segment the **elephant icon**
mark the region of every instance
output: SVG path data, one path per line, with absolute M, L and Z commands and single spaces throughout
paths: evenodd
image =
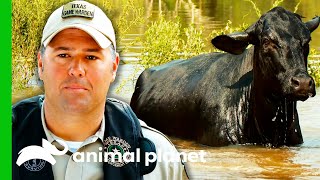
M 62 141 L 59 141 L 59 143 L 65 148 L 61 151 L 57 150 L 55 146 L 48 142 L 47 140 L 43 139 L 42 140 L 42 147 L 40 146 L 32 145 L 24 148 L 18 153 L 19 155 L 18 160 L 17 158 L 16 164 L 19 166 L 27 161 L 34 159 L 41 159 L 46 161 L 53 165 L 57 162 L 56 161 L 53 156 L 54 155 L 63 155 L 68 151 L 68 147 L 66 143 Z

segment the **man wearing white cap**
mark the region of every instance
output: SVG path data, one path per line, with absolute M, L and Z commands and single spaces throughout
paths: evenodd
M 150 154 L 157 152 L 177 152 L 173 145 L 160 133 L 141 122 L 141 126 L 137 118 L 128 105 L 118 100 L 105 98 L 110 85 L 115 79 L 120 57 L 116 52 L 115 33 L 111 22 L 101 9 L 94 5 L 84 1 L 73 1 L 55 10 L 49 18 L 44 28 L 41 43 L 41 47 L 38 57 L 38 74 L 44 84 L 45 94 L 24 100 L 14 105 L 12 109 L 13 121 L 12 147 L 13 151 L 13 179 L 54 179 L 58 180 L 69 179 L 79 180 L 110 179 L 181 179 L 185 176 L 184 165 L 180 162 L 160 162 L 150 161 L 147 165 L 144 160 L 149 157 L 144 156 L 146 152 Z M 60 155 L 51 149 L 50 153 L 54 155 L 55 163 L 45 161 L 37 156 L 36 148 L 48 150 L 51 143 L 59 150 L 67 150 L 66 154 Z M 16 163 L 19 155 L 23 155 L 27 147 L 33 147 L 36 152 L 29 152 L 35 159 L 28 158 L 23 164 Z M 85 156 L 81 156 L 86 153 L 94 153 L 97 157 L 90 160 Z M 111 158 L 104 152 L 114 152 L 121 153 Z M 127 154 L 130 161 L 123 161 L 119 160 Z

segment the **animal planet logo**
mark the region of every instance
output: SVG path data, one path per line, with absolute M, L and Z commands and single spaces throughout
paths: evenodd
M 19 153 L 18 152 L 19 156 L 16 162 L 16 163 L 19 167 L 22 163 L 28 170 L 33 171 L 40 171 L 44 166 L 46 161 L 53 165 L 57 162 L 56 161 L 53 156 L 54 155 L 64 155 L 68 150 L 66 142 L 60 141 L 59 142 L 64 148 L 64 150 L 60 151 L 56 149 L 56 147 L 43 138 L 42 140 L 42 147 L 40 146 L 33 145 L 23 148 Z M 32 160 L 32 163 L 30 163 L 30 160 Z

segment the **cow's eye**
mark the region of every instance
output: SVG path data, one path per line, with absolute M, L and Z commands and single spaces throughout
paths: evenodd
M 269 45 L 270 45 L 271 41 L 271 40 L 267 38 L 263 38 L 262 40 L 262 44 L 266 46 Z
M 267 38 L 263 38 L 262 41 L 262 43 L 265 48 L 270 47 L 277 48 L 275 47 L 280 48 L 281 48 L 281 46 L 279 42 L 275 39 Z

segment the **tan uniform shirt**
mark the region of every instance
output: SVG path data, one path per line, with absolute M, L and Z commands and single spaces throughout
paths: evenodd
M 103 162 L 93 161 L 93 157 L 91 162 L 75 162 L 72 157 L 76 154 L 69 151 L 64 155 L 58 156 L 54 156 L 56 163 L 52 168 L 55 180 L 96 180 L 103 179 Z M 164 180 L 174 180 L 187 179 L 186 173 L 184 169 L 184 165 L 180 162 L 160 162 L 158 161 L 155 169 L 150 173 L 145 175 L 144 178 L 146 180 L 157 180 L 155 179 Z M 174 146 L 167 137 L 158 131 L 152 128 L 147 126 L 143 121 L 140 121 L 143 135 L 154 143 L 158 152 L 178 152 Z M 105 119 L 103 118 L 100 128 L 96 133 L 85 140 L 77 151 L 78 152 L 86 154 L 88 152 L 95 152 L 95 154 L 102 152 L 103 144 L 103 139 L 105 127 Z M 57 142 L 62 139 L 56 136 L 47 128 L 45 120 L 43 107 L 42 106 L 41 115 L 43 127 L 47 137 L 48 141 L 54 145 L 61 150 L 64 148 Z

